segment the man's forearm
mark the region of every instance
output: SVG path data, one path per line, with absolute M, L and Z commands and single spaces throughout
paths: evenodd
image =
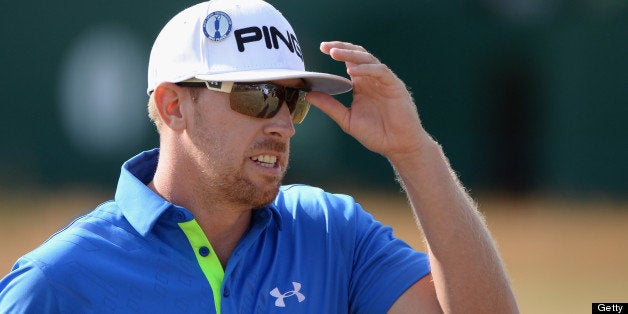
M 400 182 L 404 187 L 412 207 L 425 236 L 432 266 L 432 275 L 441 307 L 445 312 L 464 313 L 511 313 L 518 312 L 516 302 L 505 271 L 494 243 L 484 222 L 473 201 L 459 182 L 440 146 L 429 137 L 425 137 L 419 153 L 403 156 L 396 156 L 390 161 L 397 173 Z

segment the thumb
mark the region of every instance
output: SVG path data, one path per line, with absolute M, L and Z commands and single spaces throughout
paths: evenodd
M 306 99 L 309 103 L 320 109 L 321 111 L 327 115 L 333 120 L 344 130 L 349 120 L 350 114 L 350 110 L 341 103 L 331 96 L 327 94 L 322 92 L 313 91 L 307 93 Z

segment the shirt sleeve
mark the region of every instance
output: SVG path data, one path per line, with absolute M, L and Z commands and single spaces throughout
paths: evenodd
M 412 285 L 430 272 L 428 256 L 424 253 L 416 251 L 403 241 L 395 237 L 390 227 L 384 226 L 373 218 L 371 214 L 364 211 L 359 204 L 355 204 L 355 213 L 356 233 L 354 255 L 354 265 L 350 285 L 350 313 L 385 313 L 399 297 Z
M 37 266 L 35 262 L 23 258 L 16 263 L 11 272 L 0 281 L 0 313 L 59 313 L 56 298 L 53 290 L 50 286 L 48 281 L 41 269 Z

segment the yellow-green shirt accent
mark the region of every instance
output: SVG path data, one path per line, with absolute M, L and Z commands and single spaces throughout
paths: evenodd
M 224 276 L 224 271 L 220 262 L 206 236 L 199 225 L 193 218 L 190 221 L 178 223 L 178 224 L 185 234 L 194 251 L 196 257 L 201 269 L 209 283 L 213 292 L 214 302 L 217 314 L 220 314 L 221 294 L 221 288 Z

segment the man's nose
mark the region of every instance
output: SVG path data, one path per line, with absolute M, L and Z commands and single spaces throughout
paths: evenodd
M 281 137 L 290 138 L 296 133 L 292 119 L 292 116 L 287 105 L 284 100 L 279 110 L 275 116 L 269 119 L 269 123 L 266 125 L 265 132 L 271 134 L 275 134 Z

